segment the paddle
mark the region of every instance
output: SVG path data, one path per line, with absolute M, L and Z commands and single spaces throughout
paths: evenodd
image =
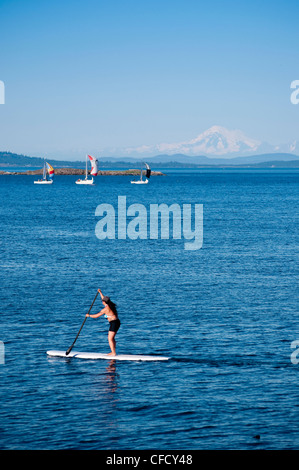
M 85 316 L 85 318 L 82 324 L 74 341 L 71 346 L 70 346 L 66 352 L 66 355 L 68 355 L 71 351 L 81 331 L 87 318 L 87 316 Z M 97 290 L 97 293 L 92 303 L 88 312 L 88 315 L 91 310 L 94 304 L 99 292 Z

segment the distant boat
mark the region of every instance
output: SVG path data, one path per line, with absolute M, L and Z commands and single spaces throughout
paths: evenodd
M 86 174 L 85 179 L 78 179 L 75 184 L 93 185 L 94 183 L 94 181 L 93 176 L 97 176 L 98 172 L 98 160 L 93 157 L 89 155 L 86 155 Z M 90 179 L 88 179 L 88 168 L 87 161 L 88 163 L 87 157 L 88 157 L 91 163 L 91 172 L 92 178 Z
M 52 184 L 53 182 L 54 172 L 54 168 L 48 163 L 44 160 L 43 174 L 43 178 L 39 180 L 34 181 L 34 184 Z M 49 176 L 49 179 L 47 179 L 47 172 Z
M 151 173 L 151 170 L 148 164 L 146 163 L 144 163 L 146 167 L 146 176 L 145 180 L 141 179 L 143 178 L 143 169 L 141 169 L 140 176 L 140 180 L 134 180 L 130 182 L 133 184 L 148 184 Z

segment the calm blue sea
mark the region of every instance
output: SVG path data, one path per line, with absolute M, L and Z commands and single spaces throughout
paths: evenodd
M 166 176 L 152 178 L 147 186 L 130 185 L 130 176 L 99 176 L 95 187 L 75 186 L 76 176 L 57 176 L 52 186 L 34 186 L 32 176 L 0 176 L 0 265 L 1 287 L 0 295 L 1 321 L 0 338 L 6 354 L 0 365 L 0 449 L 299 449 L 298 365 L 291 361 L 291 342 L 299 340 L 298 317 L 298 170 L 219 170 L 165 170 Z M 117 208 L 118 196 L 126 196 L 128 206 L 137 202 L 148 208 L 152 203 L 203 204 L 203 247 L 196 251 L 184 251 L 184 239 L 100 240 L 95 235 L 97 205 L 105 202 Z M 171 361 L 151 363 L 48 358 L 46 351 L 50 349 L 67 349 L 75 338 L 98 287 L 118 304 L 121 327 L 117 335 L 118 353 L 170 355 Z M 80 351 L 109 352 L 107 340 L 108 322 L 102 318 L 87 320 L 73 349 Z M 93 314 L 102 307 L 98 299 Z

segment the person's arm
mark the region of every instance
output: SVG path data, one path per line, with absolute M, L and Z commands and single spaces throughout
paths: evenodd
M 97 318 L 107 313 L 107 307 L 105 307 L 105 308 L 101 310 L 101 311 L 96 314 L 86 314 L 86 317 Z
M 100 294 L 102 300 L 103 300 L 103 296 L 104 297 L 100 289 L 98 289 L 98 291 Z

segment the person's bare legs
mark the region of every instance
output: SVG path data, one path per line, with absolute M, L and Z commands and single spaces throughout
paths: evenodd
M 108 340 L 111 351 L 112 352 L 107 355 L 116 355 L 116 343 L 115 338 L 116 332 L 112 331 L 109 331 L 108 334 Z

